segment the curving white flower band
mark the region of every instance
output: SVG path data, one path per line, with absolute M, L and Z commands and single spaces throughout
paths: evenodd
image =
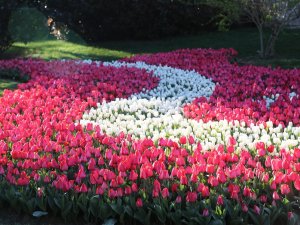
M 103 102 L 102 104 L 98 103 L 97 108 L 93 108 L 84 114 L 80 123 L 83 125 L 90 123 L 101 126 L 102 131 L 109 135 L 117 135 L 121 132 L 132 135 L 133 139 L 152 138 L 155 142 L 160 138 L 170 138 L 176 141 L 182 136 L 192 136 L 197 140 L 201 142 L 204 149 L 211 149 L 220 144 L 225 144 L 231 135 L 237 140 L 238 149 L 247 148 L 253 149 L 256 143 L 262 141 L 269 145 L 273 144 L 281 148 L 291 149 L 299 146 L 300 140 L 300 127 L 294 127 L 290 124 L 287 128 L 278 127 L 274 127 L 271 122 L 267 122 L 267 127 L 252 125 L 248 127 L 242 122 L 229 122 L 225 120 L 219 121 L 211 121 L 207 123 L 186 118 L 183 114 L 182 106 L 186 103 L 190 102 L 196 98 L 203 96 L 209 98 L 214 91 L 215 85 L 212 81 L 194 71 L 189 71 L 163 66 L 158 66 L 148 65 L 143 62 L 130 63 L 120 62 L 106 62 L 102 65 L 117 67 L 133 67 L 146 70 L 161 80 L 158 85 L 154 90 L 146 91 L 133 95 L 128 99 L 117 99 L 109 103 Z M 87 60 L 83 63 L 89 63 Z

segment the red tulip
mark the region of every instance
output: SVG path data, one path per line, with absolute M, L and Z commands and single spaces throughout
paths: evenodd
M 207 186 L 203 186 L 202 191 L 201 189 L 201 193 L 202 197 L 209 197 L 210 193 L 210 191 L 208 187 Z
M 284 195 L 286 195 L 290 193 L 290 190 L 289 185 L 285 184 L 281 184 L 280 189 L 281 193 Z
M 169 196 L 169 192 L 168 188 L 163 188 L 163 190 L 161 192 L 163 198 L 167 198 Z
M 195 192 L 189 192 L 191 191 L 187 192 L 186 199 L 187 202 L 195 202 L 197 199 L 197 193 Z
M 185 136 L 181 136 L 179 142 L 181 143 L 179 144 L 185 145 L 187 142 L 187 140 Z
M 132 192 L 138 192 L 138 187 L 136 183 L 133 183 L 131 187 L 132 188 Z
M 248 210 L 248 206 L 247 205 L 243 203 L 242 206 L 242 210 L 243 212 L 247 212 Z
M 219 195 L 217 199 L 217 205 L 223 205 L 224 203 L 223 196 Z
M 138 198 L 136 201 L 136 206 L 139 208 L 143 207 L 143 202 L 141 198 Z
M 173 192 L 177 192 L 179 185 L 179 184 L 174 183 L 173 185 L 172 183 L 171 190 Z
M 273 199 L 275 200 L 279 200 L 280 198 L 279 194 L 275 191 L 274 191 L 272 195 Z
M 192 145 L 196 142 L 195 141 L 194 137 L 190 135 L 188 139 L 189 140 L 189 144 Z

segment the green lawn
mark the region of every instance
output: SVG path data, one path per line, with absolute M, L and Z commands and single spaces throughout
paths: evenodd
M 18 82 L 10 80 L 2 79 L 0 79 L 0 96 L 2 96 L 4 89 L 15 89 L 17 86 Z
M 275 67 L 280 66 L 286 68 L 300 67 L 300 30 L 286 30 L 280 36 L 276 46 L 277 55 L 273 59 L 263 60 L 258 57 L 256 52 L 259 48 L 258 35 L 256 28 L 245 28 L 241 29 L 235 29 L 228 32 L 211 32 L 200 34 L 195 36 L 177 37 L 151 41 L 108 41 L 99 43 L 92 45 L 86 45 L 82 40 L 77 42 L 53 40 L 31 42 L 26 45 L 22 43 L 14 43 L 12 47 L 5 52 L 0 58 L 29 57 L 33 57 L 42 58 L 47 60 L 54 59 L 83 59 L 106 60 L 114 60 L 138 54 L 148 53 L 163 52 L 169 51 L 181 48 L 227 48 L 231 47 L 235 49 L 239 52 L 238 62 L 242 64 L 248 63 L 267 66 L 270 65 Z M 13 88 L 16 86 L 15 82 L 11 82 L 7 81 L 3 82 L 0 79 L 0 96 L 4 88 Z
M 239 60 L 246 63 L 248 62 L 260 65 L 267 65 L 287 67 L 300 67 L 300 30 L 287 30 L 282 33 L 277 43 L 276 49 L 277 55 L 272 59 L 266 60 L 262 60 L 258 58 L 256 53 L 259 48 L 258 35 L 256 28 L 244 28 L 232 30 L 228 32 L 211 32 L 200 34 L 195 36 L 177 37 L 151 41 L 110 41 L 98 43 L 92 46 L 85 45 L 83 42 L 77 43 L 54 40 L 35 42 L 31 42 L 26 45 L 22 43 L 15 43 L 2 57 L 6 58 L 15 57 L 39 57 L 45 59 L 59 59 L 63 58 L 72 59 L 84 59 L 88 58 L 100 60 L 110 60 L 122 58 L 136 54 L 164 52 L 181 48 L 227 48 L 232 47 L 239 51 Z
M 46 41 L 34 42 L 30 42 L 27 44 L 17 42 L 4 54 L 3 58 L 22 57 L 29 57 L 42 58 L 47 60 L 54 59 L 86 59 L 88 58 L 93 59 L 110 60 L 125 57 L 131 55 L 127 52 L 116 50 L 93 46 L 89 46 L 84 44 L 75 43 L 59 40 L 48 40 Z

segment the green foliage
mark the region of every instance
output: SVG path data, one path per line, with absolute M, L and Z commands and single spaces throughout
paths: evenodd
M 256 1 L 248 0 L 240 0 L 240 8 L 247 14 L 249 18 L 256 26 L 259 32 L 260 46 L 259 54 L 262 58 L 266 58 L 273 57 L 275 53 L 275 44 L 279 36 L 282 31 L 291 21 L 300 16 L 300 0 L 276 0 L 268 1 L 260 0 Z M 265 33 L 266 28 L 270 29 L 270 34 L 268 38 L 266 38 Z
M 5 79 L 0 79 L 0 98 L 2 95 L 4 90 L 7 89 L 16 89 L 18 84 L 18 82 Z
M 270 0 L 272 1 L 258 0 L 255 1 L 251 0 L 177 0 L 189 4 L 207 5 L 219 9 L 219 12 L 216 17 L 219 30 L 227 30 L 231 23 L 243 15 L 247 15 L 250 22 L 254 23 L 257 27 L 259 32 L 260 49 L 258 52 L 261 58 L 266 58 L 273 57 L 275 53 L 275 44 L 279 35 L 285 26 L 291 21 L 300 16 L 300 0 Z M 267 27 L 271 30 L 269 37 L 265 37 L 265 30 Z
M 12 42 L 12 41 L 7 33 L 2 33 L 4 34 L 0 34 L 0 53 L 5 51 L 6 50 L 11 46 Z
M 11 39 L 8 32 L 7 27 L 8 20 L 10 15 L 9 10 L 7 10 L 8 2 L 9 1 L 1 0 L 0 1 L 0 53 L 3 52 L 10 47 L 11 43 Z
M 46 22 L 46 17 L 40 12 L 37 9 L 25 7 L 22 7 L 12 12 L 8 26 L 10 34 L 13 40 L 16 41 L 24 42 L 26 44 L 29 42 L 39 40 L 44 40 L 48 38 L 49 32 Z
M 231 199 L 226 200 L 226 204 L 218 207 L 222 208 L 222 216 L 216 214 L 214 210 L 216 207 L 216 199 L 211 196 L 209 199 L 190 203 L 184 201 L 180 203 L 175 203 L 173 199 L 165 199 L 161 197 L 155 198 L 148 197 L 143 198 L 143 207 L 137 207 L 135 203 L 136 197 L 132 195 L 114 199 L 111 199 L 105 195 L 101 196 L 90 193 L 80 193 L 63 192 L 55 190 L 50 186 L 44 186 L 45 192 L 43 196 L 38 196 L 33 187 L 20 187 L 9 185 L 2 178 L 0 188 L 0 205 L 8 204 L 20 213 L 25 212 L 32 215 L 47 217 L 47 214 L 59 215 L 66 221 L 75 221 L 81 218 L 88 222 L 102 223 L 110 218 L 116 218 L 122 224 L 189 224 L 220 225 L 228 224 L 232 225 L 237 224 L 273 225 L 278 224 L 297 224 L 298 215 L 294 212 L 290 215 L 290 219 L 288 220 L 288 212 L 292 213 L 291 208 L 293 202 L 282 203 L 277 201 L 277 207 L 273 206 L 269 208 L 263 205 L 259 205 L 259 215 L 251 208 L 246 212 L 242 210 L 240 204 Z M 203 215 L 203 210 L 208 210 L 208 215 Z
M 27 82 L 29 80 L 29 76 L 25 74 L 21 73 L 21 71 L 20 70 L 16 68 L 17 69 L 0 69 L 0 79 L 11 80 L 21 82 Z
M 212 19 L 216 24 L 219 30 L 222 31 L 227 31 L 233 22 L 238 20 L 240 16 L 241 12 L 241 9 L 238 3 L 238 1 L 232 0 L 177 0 L 180 2 L 191 5 L 197 5 L 202 6 L 204 5 L 216 9 L 216 13 L 214 15 Z
M 18 69 L 1 69 L 0 67 L 0 97 L 1 97 L 4 90 L 7 89 L 13 89 L 17 88 L 17 84 L 21 82 L 26 82 L 29 80 L 29 76 L 25 74 L 21 73 L 22 72 Z
M 16 14 L 22 10 L 25 4 L 31 10 L 35 9 L 48 17 L 52 17 L 57 24 L 63 24 L 83 37 L 85 41 L 96 42 L 100 40 L 125 39 L 151 39 L 180 34 L 190 34 L 197 33 L 208 30 L 215 29 L 215 25 L 212 23 L 211 18 L 215 17 L 216 10 L 207 5 L 200 7 L 193 5 L 187 5 L 174 0 L 145 0 L 141 1 L 131 0 L 113 0 L 109 1 L 103 0 L 92 0 L 80 1 L 66 0 L 62 1 L 54 0 L 14 0 L 8 1 L 4 0 L 0 0 L 0 9 L 6 13 L 0 13 L 0 24 L 3 23 L 1 30 L 6 32 L 8 23 L 7 19 L 12 11 Z M 38 29 L 42 27 L 40 23 L 43 19 L 36 12 L 33 14 L 25 12 L 27 15 L 19 13 L 13 23 L 13 32 L 14 40 L 18 40 L 26 43 L 32 40 L 33 36 L 40 39 L 44 37 Z M 33 19 L 38 22 L 37 26 L 32 23 Z M 29 19 L 32 22 L 28 23 Z M 25 25 L 22 28 L 21 24 Z
M 3 54 L 3 58 L 9 58 L 18 57 L 29 58 L 36 57 L 48 60 L 55 59 L 86 59 L 103 60 L 101 61 L 114 60 L 131 56 L 135 54 L 162 52 L 170 51 L 181 48 L 235 48 L 239 53 L 237 59 L 239 63 L 278 67 L 291 68 L 300 67 L 300 47 L 299 42 L 300 34 L 300 30 L 284 30 L 276 43 L 276 49 L 280 54 L 275 55 L 273 59 L 262 59 L 258 56 L 256 51 L 259 47 L 258 31 L 254 28 L 245 28 L 241 29 L 233 29 L 227 32 L 208 32 L 203 34 L 191 36 L 179 37 L 170 38 L 152 41 L 120 41 L 100 42 L 92 46 L 84 44 L 78 44 L 70 42 L 56 40 L 50 41 L 29 42 L 26 46 L 22 43 L 14 43 L 12 47 Z

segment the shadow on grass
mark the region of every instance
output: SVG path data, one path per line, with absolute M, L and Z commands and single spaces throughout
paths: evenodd
M 193 48 L 212 48 L 216 49 L 223 48 L 233 48 L 239 51 L 243 55 L 255 54 L 256 49 L 258 49 L 258 35 L 255 29 L 251 28 L 246 28 L 242 29 L 232 30 L 228 32 L 208 32 L 192 36 L 171 37 L 158 40 L 146 41 L 114 41 L 105 42 L 97 44 L 99 47 L 111 49 L 121 51 L 129 51 L 135 54 L 161 52 L 165 52 L 178 49 Z
M 70 41 L 50 40 L 31 42 L 26 45 L 21 43 L 14 43 L 12 47 L 6 51 L 2 58 L 15 58 L 19 57 L 26 58 L 41 58 L 46 60 L 57 59 L 89 59 L 107 61 L 118 59 L 131 56 L 135 54 L 166 52 L 178 49 L 189 48 L 212 48 L 216 49 L 223 48 L 234 48 L 239 52 L 238 61 L 245 63 L 250 63 L 256 65 L 271 66 L 275 67 L 280 66 L 286 68 L 300 67 L 300 46 L 299 44 L 300 30 L 285 30 L 279 37 L 276 47 L 276 51 L 278 54 L 275 58 L 268 60 L 263 60 L 258 57 L 257 52 L 259 48 L 259 36 L 256 28 L 241 28 L 232 30 L 228 32 L 211 32 L 203 33 L 198 35 L 182 37 L 174 37 L 157 40 L 147 41 L 107 41 L 90 45 L 70 39 Z
M 16 89 L 18 84 L 20 83 L 12 80 L 4 79 L 0 79 L 0 98 L 3 94 L 3 91 L 6 89 L 12 89 L 10 90 Z
M 14 48 L 6 51 L 5 53 L 1 54 L 0 55 L 0 59 L 6 59 L 19 58 L 25 56 L 23 55 L 27 55 L 27 49 L 25 47 L 15 46 Z
M 284 30 L 279 37 L 275 47 L 275 50 L 277 54 L 274 58 L 265 60 L 259 57 L 257 51 L 259 48 L 259 36 L 256 28 L 240 28 L 238 29 L 234 29 L 227 32 L 209 32 L 193 36 L 180 37 L 161 39 L 163 40 L 145 41 L 125 41 L 121 42 L 117 41 L 111 42 L 104 42 L 98 45 L 99 47 L 122 51 L 128 51 L 137 54 L 146 53 L 165 52 L 177 49 L 188 48 L 211 48 L 215 49 L 224 48 L 234 48 L 239 52 L 238 59 L 246 63 L 250 63 L 255 65 L 270 66 L 275 67 L 280 66 L 286 68 L 300 67 L 300 47 L 299 43 L 300 37 L 300 30 Z

